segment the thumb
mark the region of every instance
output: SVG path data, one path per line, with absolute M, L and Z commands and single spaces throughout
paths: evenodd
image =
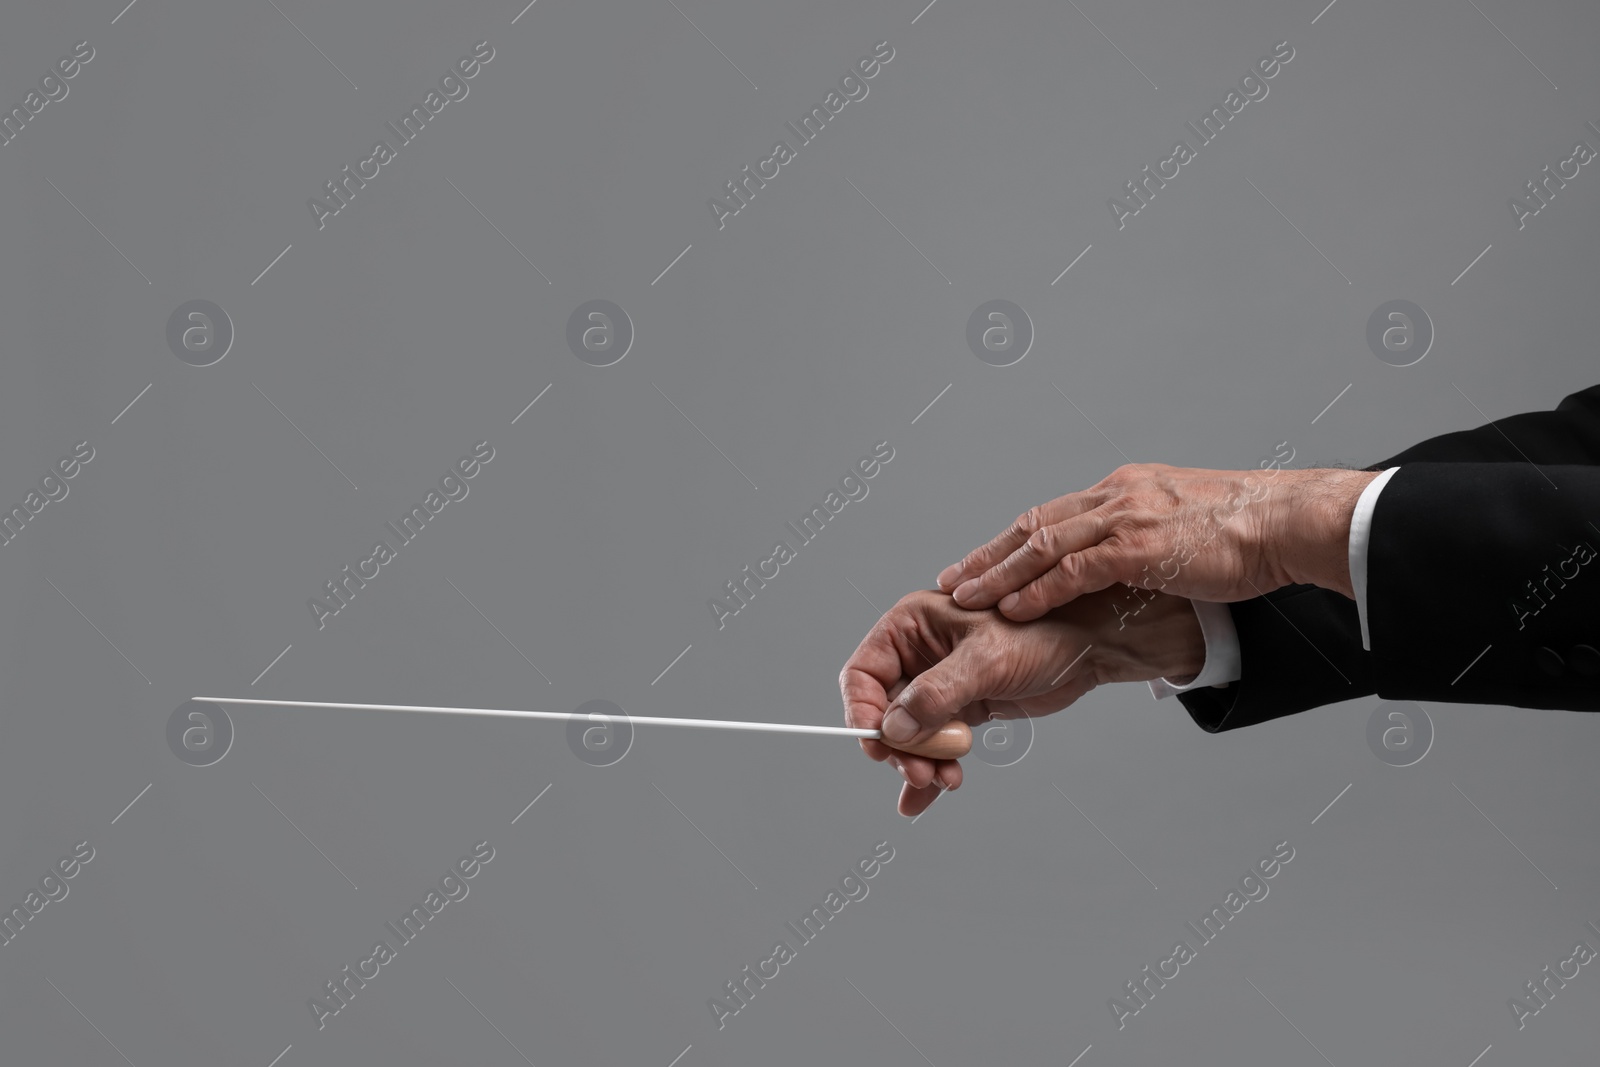
M 987 695 L 985 682 L 990 660 L 976 651 L 973 643 L 967 641 L 957 646 L 950 655 L 912 680 L 891 703 L 881 724 L 884 739 L 892 743 L 903 744 L 924 738 L 954 718 L 963 707 Z

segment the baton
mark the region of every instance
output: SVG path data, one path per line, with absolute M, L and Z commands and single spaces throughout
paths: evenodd
M 966 723 L 957 720 L 947 723 L 931 736 L 915 744 L 899 746 L 884 740 L 880 730 L 767 722 L 624 715 L 624 721 L 631 725 L 662 726 L 798 734 L 844 736 L 878 740 L 895 749 L 933 759 L 957 759 L 970 752 L 972 741 L 971 731 Z M 590 721 L 598 717 L 586 714 L 503 709 L 277 700 L 248 698 L 194 697 L 195 701 L 222 704 L 312 708 L 339 710 L 360 710 L 533 719 Z

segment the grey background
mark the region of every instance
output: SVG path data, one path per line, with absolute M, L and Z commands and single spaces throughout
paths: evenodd
M 1572 713 L 1429 704 L 1434 748 L 1413 767 L 1386 766 L 1364 740 L 1374 697 L 1212 738 L 1137 685 L 1099 691 L 1040 726 L 1029 756 L 1004 770 L 970 763 L 967 785 L 912 824 L 892 810 L 897 781 L 844 740 L 640 729 L 628 757 L 606 769 L 576 759 L 557 724 L 233 708 L 233 748 L 212 767 L 186 766 L 164 740 L 171 711 L 196 694 L 571 710 L 603 698 L 632 713 L 838 723 L 837 671 L 876 616 L 1030 505 L 1091 483 L 1125 460 L 1250 467 L 1287 439 L 1301 464 L 1372 462 L 1426 436 L 1554 403 L 1593 381 L 1596 195 L 1589 167 L 1519 232 L 1505 202 L 1600 120 L 1596 8 L 1576 3 L 939 2 L 744 4 L 721 0 L 429 4 L 76 0 L 6 6 L 0 34 L 0 103 L 9 109 L 80 39 L 97 55 L 0 155 L 1 499 L 8 508 L 81 439 L 96 458 L 0 555 L 5 744 L 0 747 L 0 896 L 9 908 L 79 839 L 97 855 L 0 955 L 0 1060 L 76 1064 L 709 1064 L 1576 1063 L 1593 1053 L 1590 967 L 1519 1033 L 1506 1002 L 1600 921 L 1594 827 L 1596 722 Z M 305 1002 L 482 839 L 497 856 L 453 903 L 321 1032 Z M 870 488 L 720 632 L 706 604 L 882 438 L 897 451 Z M 1106 1004 L 1283 839 L 1297 851 L 1270 888 L 1120 1032 Z M 495 460 L 322 631 L 305 603 L 484 438 Z M 706 1004 L 881 840 L 896 852 L 870 887 L 720 1032 Z M 1282 39 L 1296 58 L 1120 232 L 1105 204 Z M 323 230 L 305 204 L 484 38 L 496 58 Z M 706 204 L 883 39 L 896 56 L 720 233 Z M 238 331 L 226 359 L 195 369 L 166 348 L 167 315 L 193 298 L 219 303 Z M 997 369 L 966 349 L 967 315 L 997 297 L 1024 307 L 1037 334 L 1025 360 Z M 1438 336 L 1421 363 L 1386 366 L 1364 344 L 1367 316 L 1392 298 L 1424 307 Z M 599 369 L 566 349 L 567 315 L 593 298 L 619 303 L 637 331 L 626 359 Z

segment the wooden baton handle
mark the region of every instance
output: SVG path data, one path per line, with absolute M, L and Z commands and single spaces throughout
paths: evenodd
M 947 723 L 935 734 L 917 743 L 908 745 L 895 745 L 883 738 L 883 743 L 891 748 L 932 759 L 957 759 L 969 753 L 972 746 L 972 735 L 970 727 L 964 722 L 958 720 Z

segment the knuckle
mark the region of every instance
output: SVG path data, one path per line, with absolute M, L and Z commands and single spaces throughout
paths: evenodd
M 1034 506 L 1026 511 L 1015 520 L 1012 526 L 1012 532 L 1019 535 L 1029 535 L 1042 528 L 1044 524 L 1044 514 L 1042 506 Z
M 941 679 L 935 678 L 920 678 L 902 694 L 902 699 L 907 711 L 920 720 L 925 716 L 942 705 L 944 700 L 945 687 Z
M 1150 483 L 1165 465 L 1156 463 L 1127 463 L 1116 468 L 1106 480 L 1110 486 L 1121 489 L 1128 489 Z
M 1057 577 L 1069 583 L 1074 582 L 1083 577 L 1085 565 L 1083 553 L 1070 553 L 1061 557 L 1054 569 Z
M 921 600 L 924 590 L 915 590 L 902 596 L 883 616 L 884 623 L 889 627 L 897 629 L 902 628 L 908 621 L 914 617 L 922 602 Z

